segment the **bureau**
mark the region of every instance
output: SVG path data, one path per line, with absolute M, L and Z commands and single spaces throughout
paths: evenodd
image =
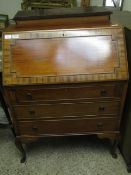
M 29 15 L 19 12 L 15 17 L 16 25 L 9 26 L 4 33 L 3 38 L 3 51 L 4 55 L 3 66 L 3 77 L 4 93 L 9 112 L 16 138 L 15 142 L 22 154 L 21 162 L 25 162 L 26 154 L 22 145 L 32 141 L 35 141 L 42 137 L 56 136 L 87 135 L 96 134 L 100 138 L 109 138 L 112 142 L 111 152 L 114 158 L 117 156 L 115 152 L 120 135 L 120 128 L 121 120 L 126 94 L 128 83 L 128 69 L 123 28 L 120 26 L 111 24 L 109 18 L 111 13 L 107 11 L 102 11 L 98 9 L 92 10 L 92 8 L 86 9 L 77 8 L 79 9 L 65 9 L 62 14 L 61 11 L 51 10 L 43 11 L 44 15 L 36 13 L 35 19 L 30 18 L 32 12 L 25 12 Z M 36 19 L 38 17 L 42 19 Z

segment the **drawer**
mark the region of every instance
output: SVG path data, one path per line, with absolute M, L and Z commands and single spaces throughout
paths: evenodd
M 73 117 L 86 116 L 86 117 L 90 116 L 94 117 L 96 116 L 109 115 L 118 115 L 120 110 L 120 102 L 116 101 L 109 101 L 93 102 L 95 101 L 90 102 L 84 101 L 80 101 L 82 102 L 68 103 L 58 103 L 35 105 L 30 105 L 26 106 L 26 105 L 14 107 L 14 111 L 16 116 L 17 116 L 17 119 L 29 119 L 48 118 L 56 118 Z
M 118 123 L 117 118 L 109 118 L 97 119 L 99 118 L 91 119 L 86 119 L 82 118 L 84 119 L 71 119 L 53 120 L 46 120 L 31 122 L 32 121 L 26 122 L 27 121 L 21 122 L 19 122 L 19 129 L 20 135 L 51 135 L 74 134 L 78 134 L 91 132 L 94 133 L 106 131 L 114 131 L 118 129 L 117 127 Z
M 104 84 L 106 85 L 100 84 L 98 82 L 98 84 L 86 86 L 87 85 L 80 85 L 64 86 L 60 85 L 62 86 L 43 86 L 28 88 L 27 86 L 15 88 L 15 89 L 13 92 L 15 93 L 14 97 L 17 103 L 36 102 L 46 101 L 53 100 L 59 100 L 78 99 L 97 98 L 101 97 L 106 98 L 111 97 L 120 97 L 121 95 L 121 91 L 122 87 L 117 84 L 111 83 L 113 84 Z

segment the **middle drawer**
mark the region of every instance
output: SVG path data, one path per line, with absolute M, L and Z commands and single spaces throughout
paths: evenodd
M 13 111 L 14 109 L 15 116 L 17 116 L 17 119 L 29 119 L 48 118 L 61 118 L 70 117 L 91 116 L 93 117 L 105 115 L 117 115 L 119 114 L 120 106 L 120 102 L 118 101 L 103 101 L 97 102 L 91 101 L 93 102 L 82 101 L 84 102 L 63 103 L 47 104 L 32 105 L 28 105 L 14 106 Z

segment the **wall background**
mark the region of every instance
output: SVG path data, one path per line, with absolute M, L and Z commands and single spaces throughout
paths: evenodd
M 123 11 L 124 10 L 131 11 L 131 0 L 125 0 L 124 5 Z
M 0 14 L 8 14 L 10 19 L 15 15 L 17 11 L 21 9 L 21 4 L 22 0 L 0 0 Z
M 22 0 L 0 0 L 0 14 L 8 14 L 10 19 L 15 15 L 17 11 L 21 9 L 21 4 Z M 124 0 L 124 6 L 123 10 L 131 11 L 131 0 Z M 102 0 L 91 0 L 91 5 L 97 5 L 101 6 L 102 4 Z M 77 0 L 78 2 L 81 0 Z

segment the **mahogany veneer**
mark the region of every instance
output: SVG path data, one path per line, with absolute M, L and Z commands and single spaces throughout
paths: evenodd
M 71 16 L 67 18 L 48 19 L 49 23 L 45 24 L 44 22 L 37 20 L 36 25 L 32 18 L 29 22 L 22 21 L 28 25 L 21 26 L 19 21 L 17 26 L 11 26 L 4 32 L 3 39 L 3 50 L 4 54 L 3 67 L 3 81 L 6 98 L 16 136 L 16 144 L 23 154 L 22 163 L 26 157 L 22 144 L 33 141 L 45 136 L 49 136 L 87 134 L 97 134 L 100 138 L 105 137 L 114 141 L 112 151 L 112 155 L 116 158 L 115 150 L 120 134 L 119 130 L 124 104 L 127 89 L 128 79 L 128 70 L 124 34 L 123 29 L 119 26 L 111 26 L 109 19 L 109 12 L 95 16 L 86 15 L 84 11 L 84 18 L 81 14 L 74 17 L 75 21 Z M 85 17 L 88 22 L 81 23 Z M 105 21 L 101 20 L 101 16 L 106 19 Z M 77 18 L 79 19 L 77 24 Z

